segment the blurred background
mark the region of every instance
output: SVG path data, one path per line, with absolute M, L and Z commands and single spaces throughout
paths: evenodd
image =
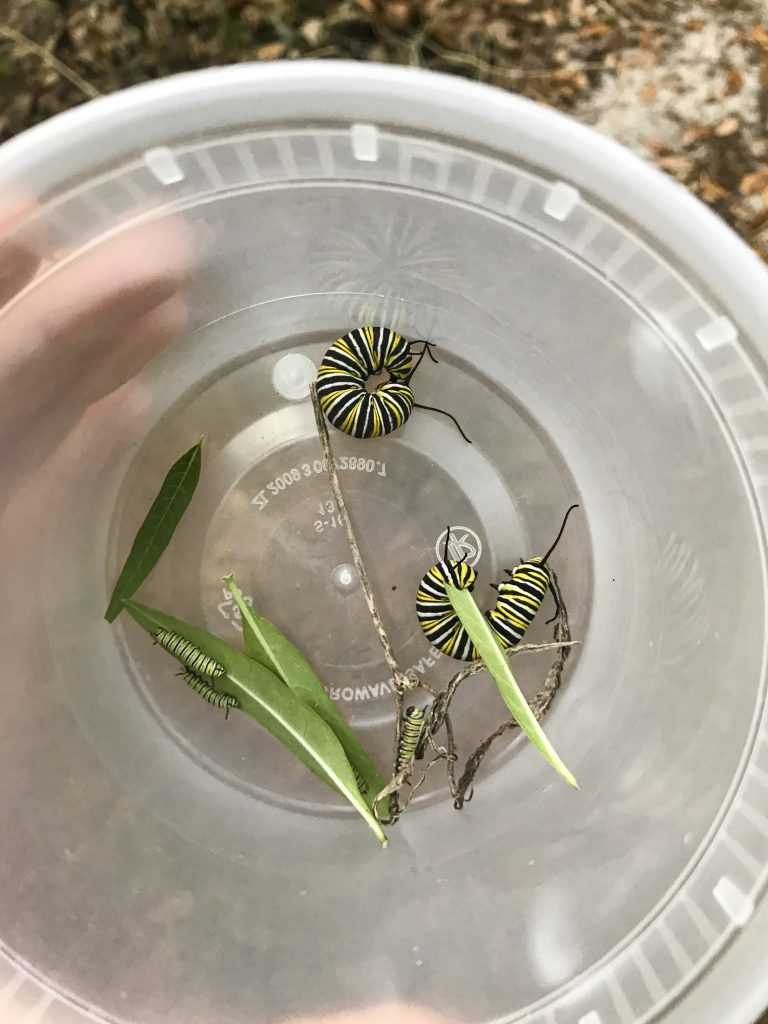
M 90 98 L 161 76 L 209 66 L 243 61 L 347 58 L 422 66 L 493 84 L 567 112 L 627 145 L 696 193 L 745 238 L 766 261 L 768 255 L 768 0 L 364 0 L 0 0 L 0 140 Z

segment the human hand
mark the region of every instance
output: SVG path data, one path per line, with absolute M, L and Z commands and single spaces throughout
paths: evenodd
M 180 337 L 187 319 L 182 289 L 193 263 L 190 236 L 179 219 L 163 218 L 134 227 L 95 246 L 70 261 L 61 261 L 46 277 L 44 229 L 20 228 L 33 208 L 27 201 L 9 201 L 0 206 L 0 336 L 0 441 L 7 456 L 0 489 L 0 509 L 26 478 L 40 467 L 51 453 L 66 444 L 93 406 L 118 392 L 155 356 Z M 25 287 L 39 269 L 41 273 L 30 289 Z
M 400 1004 L 388 1004 L 375 1007 L 321 1017 L 293 1019 L 283 1024 L 455 1024 L 444 1017 L 436 1014 L 429 1010 L 416 1006 Z

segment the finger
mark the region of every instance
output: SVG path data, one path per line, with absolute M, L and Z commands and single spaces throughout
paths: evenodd
M 44 332 L 52 348 L 64 340 L 73 359 L 93 355 L 93 349 L 108 342 L 130 324 L 177 293 L 185 282 L 192 268 L 193 258 L 191 234 L 180 219 L 165 218 L 129 230 L 97 246 L 51 277 L 37 303 L 49 329 Z
M 105 468 L 113 464 L 136 438 L 146 432 L 151 410 L 151 396 L 144 386 L 132 382 L 84 410 L 76 420 L 72 415 L 66 422 L 56 415 L 52 420 L 53 431 L 47 429 L 36 436 L 27 435 L 21 438 L 13 459 L 0 479 L 0 535 L 35 533 L 35 524 L 39 522 L 41 530 L 52 509 L 60 507 L 62 495 L 67 495 L 72 487 L 80 488 L 99 478 Z M 51 436 L 56 433 L 56 443 L 52 443 Z
M 28 416 L 55 400 L 68 401 L 92 365 L 122 346 L 126 335 L 147 314 L 165 303 L 179 291 L 192 264 L 191 236 L 181 222 L 168 219 L 136 228 L 93 251 L 18 299 L 5 311 L 0 338 L 0 390 L 2 397 L 0 420 L 11 424 L 22 415 L 21 403 Z
M 308 1018 L 296 1019 L 285 1022 L 285 1024 L 450 1024 L 447 1018 L 437 1015 L 431 1011 L 418 1007 L 399 1004 L 397 1005 L 385 1005 L 372 1008 L 316 1018 Z
M 184 299 L 176 295 L 142 317 L 119 336 L 93 361 L 81 383 L 73 389 L 82 405 L 97 401 L 133 379 L 138 374 L 156 357 L 175 343 L 183 336 L 188 317 L 187 305 Z
M 82 481 L 98 480 L 106 468 L 115 464 L 116 458 L 138 439 L 147 433 L 152 407 L 152 396 L 145 386 L 131 380 L 122 387 L 112 392 L 90 406 L 73 426 L 66 440 L 49 460 L 49 464 L 57 463 L 57 473 L 76 475 Z
M 17 481 L 44 461 L 50 452 L 70 441 L 72 433 L 80 429 L 83 422 L 93 422 L 89 408 L 104 408 L 106 399 L 132 380 L 147 363 L 181 336 L 186 319 L 186 306 L 181 298 L 176 297 L 149 313 L 123 335 L 118 344 L 89 366 L 82 367 L 83 375 L 64 395 L 53 391 L 45 404 L 37 407 L 33 416 L 25 409 L 17 414 L 15 435 L 17 439 L 14 452 L 17 465 Z
M 40 265 L 43 237 L 41 221 L 35 216 L 39 211 L 38 205 L 29 198 L 19 196 L 5 199 L 0 207 L 0 308 L 4 305 L 31 280 Z

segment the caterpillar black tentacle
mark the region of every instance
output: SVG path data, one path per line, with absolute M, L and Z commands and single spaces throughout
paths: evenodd
M 445 585 L 448 581 L 458 589 L 473 589 L 476 576 L 475 571 L 463 561 L 448 561 L 447 555 L 450 529 L 446 535 L 444 558 L 423 577 L 417 592 L 416 607 L 419 623 L 427 638 L 441 651 L 458 660 L 475 661 L 479 655 L 447 596 Z M 534 619 L 551 584 L 551 573 L 548 560 L 561 538 L 570 513 L 579 505 L 572 505 L 567 511 L 555 540 L 545 555 L 523 560 L 515 568 L 504 570 L 510 578 L 492 586 L 498 593 L 497 603 L 485 616 L 491 628 L 506 648 L 519 644 Z M 555 595 L 556 609 L 555 618 L 559 610 L 559 601 Z
M 188 668 L 184 668 L 178 673 L 191 688 L 208 703 L 218 708 L 225 708 L 227 718 L 230 708 L 240 708 L 240 703 L 235 697 L 218 690 L 208 681 Z
M 449 412 L 438 408 L 413 402 L 413 407 L 429 411 L 438 412 L 448 417 L 452 420 L 462 437 L 467 443 L 471 444 L 472 442 L 465 433 L 454 415 Z
M 361 439 L 384 436 L 398 429 L 407 422 L 415 406 L 414 396 L 410 386 L 414 374 L 427 354 L 433 363 L 439 362 L 432 351 L 434 344 L 423 340 L 409 342 L 391 328 L 366 326 L 354 330 L 335 341 L 326 351 L 318 371 L 317 392 L 322 410 L 332 425 L 346 434 Z M 369 392 L 365 387 L 369 377 L 385 371 L 390 379 Z M 444 410 L 421 406 L 425 409 L 446 414 L 454 421 L 465 440 L 469 440 L 452 415 Z M 423 345 L 415 362 L 413 345 Z
M 429 342 L 423 339 L 419 339 L 408 343 L 412 356 L 414 353 L 414 346 L 419 344 L 423 345 L 421 352 L 417 353 L 418 358 L 406 378 L 405 383 L 409 384 L 416 371 L 420 365 L 425 355 L 429 356 L 430 361 L 439 366 L 439 361 L 432 351 L 432 348 L 436 347 L 435 343 Z
M 163 629 L 159 629 L 155 634 L 155 642 L 161 646 L 196 675 L 213 681 L 225 673 L 225 667 L 211 657 L 206 655 L 193 643 L 174 631 Z

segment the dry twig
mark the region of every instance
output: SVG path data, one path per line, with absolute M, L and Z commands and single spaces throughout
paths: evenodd
M 99 98 L 102 94 L 98 90 L 49 51 L 22 33 L 7 25 L 0 25 L 0 37 L 6 38 L 27 51 L 34 54 L 44 63 L 50 67 L 91 99 Z

